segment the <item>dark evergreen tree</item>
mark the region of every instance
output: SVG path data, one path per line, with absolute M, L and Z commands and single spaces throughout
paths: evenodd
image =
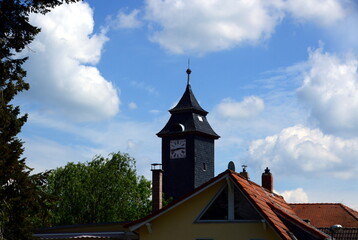
M 34 26 L 29 23 L 29 15 L 31 12 L 44 14 L 52 8 L 65 2 L 75 2 L 77 0 L 0 0 L 0 239 L 31 239 L 31 229 L 38 223 L 45 220 L 43 206 L 49 203 L 48 197 L 41 189 L 47 175 L 43 174 L 31 175 L 31 170 L 26 164 L 25 159 L 21 156 L 24 150 L 22 141 L 17 136 L 27 119 L 27 114 L 20 116 L 20 110 L 19 106 L 13 106 L 12 101 L 18 93 L 29 89 L 29 84 L 24 81 L 27 72 L 21 67 L 27 58 L 17 58 L 16 53 L 21 52 L 34 38 L 40 29 Z

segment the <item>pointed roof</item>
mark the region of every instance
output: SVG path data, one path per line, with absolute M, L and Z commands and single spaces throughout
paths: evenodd
M 274 230 L 280 237 L 281 239 L 288 240 L 296 239 L 315 240 L 329 239 L 329 236 L 303 221 L 284 200 L 283 197 L 268 191 L 259 185 L 243 177 L 239 174 L 231 170 L 227 170 L 214 178 L 213 178 L 193 191 L 172 202 L 160 210 L 141 219 L 132 222 L 125 226 L 133 231 L 148 223 L 179 205 L 224 179 L 231 179 L 235 184 L 255 207 L 265 220 Z
M 169 111 L 171 114 L 181 112 L 194 112 L 199 114 L 205 116 L 209 113 L 203 109 L 199 104 L 192 91 L 190 83 L 188 83 L 186 87 L 186 89 L 183 95 L 176 106 L 170 110 Z
M 188 78 L 187 85 L 184 93 L 179 101 L 175 107 L 169 110 L 171 116 L 169 120 L 165 126 L 156 136 L 163 137 L 173 135 L 180 135 L 195 134 L 202 135 L 209 138 L 216 139 L 221 138 L 211 127 L 209 123 L 206 118 L 208 112 L 203 109 L 199 104 L 192 91 L 189 79 L 191 71 L 190 69 L 187 70 Z

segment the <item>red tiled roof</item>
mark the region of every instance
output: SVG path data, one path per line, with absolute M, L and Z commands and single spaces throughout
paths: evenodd
M 313 226 L 322 228 L 327 227 L 331 227 L 332 225 L 339 224 L 345 227 L 349 227 L 358 228 L 358 212 L 340 203 L 301 203 L 299 204 L 289 204 L 299 217 L 303 219 L 308 219 Z
M 281 221 L 280 217 L 286 219 L 296 226 L 312 235 L 317 239 L 327 239 L 328 236 L 311 225 L 303 221 L 293 210 L 288 203 L 286 203 L 283 197 L 268 191 L 257 184 L 243 177 L 239 174 L 231 170 L 227 170 L 184 196 L 172 202 L 160 210 L 141 219 L 131 222 L 124 227 L 130 227 L 139 226 L 157 217 L 174 207 L 182 201 L 201 191 L 213 183 L 222 179 L 226 175 L 230 176 L 233 181 L 241 190 L 257 209 L 269 224 L 283 240 L 290 240 L 294 239 L 290 235 L 290 229 Z
M 288 232 L 290 231 L 287 226 L 283 223 L 279 217 L 279 215 L 288 220 L 299 227 L 321 239 L 326 239 L 327 237 L 325 234 L 309 225 L 300 219 L 292 209 L 285 201 L 282 196 L 269 192 L 257 184 L 242 177 L 238 174 L 234 172 L 231 172 L 231 177 L 233 177 L 238 184 L 238 186 L 247 196 L 256 207 L 275 230 L 279 234 L 282 239 L 292 239 Z

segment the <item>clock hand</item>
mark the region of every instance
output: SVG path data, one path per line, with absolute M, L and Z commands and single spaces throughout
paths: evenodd
M 184 150 L 186 148 L 182 147 L 177 148 L 173 149 L 170 151 L 175 151 L 183 149 Z

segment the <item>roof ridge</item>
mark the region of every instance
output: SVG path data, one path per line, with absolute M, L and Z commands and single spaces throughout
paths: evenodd
M 327 234 L 319 230 L 319 229 L 314 226 L 309 224 L 304 221 L 297 215 L 292 215 L 286 211 L 283 211 L 272 204 L 271 203 L 271 208 L 276 215 L 278 214 L 285 215 L 281 217 L 285 217 L 290 218 L 293 223 L 298 225 L 305 229 L 307 231 L 312 231 L 312 230 L 317 234 L 322 236 L 327 237 Z M 278 211 L 280 212 L 278 213 L 276 213 L 275 210 Z
M 341 205 L 343 209 L 347 211 L 351 216 L 357 220 L 358 220 L 358 212 L 351 208 L 341 203 L 338 204 Z
M 247 180 L 250 184 L 255 185 L 259 187 L 269 193 L 273 193 L 274 195 L 281 196 L 264 188 L 259 184 L 255 182 L 250 180 L 251 179 L 247 179 L 239 173 L 235 171 L 231 170 L 229 170 L 231 173 L 236 175 L 244 179 L 245 180 Z
M 290 205 L 338 205 L 342 203 L 340 203 L 287 203 Z

